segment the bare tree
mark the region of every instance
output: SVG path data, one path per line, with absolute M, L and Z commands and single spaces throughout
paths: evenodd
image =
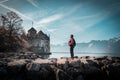
M 3 29 L 6 35 L 7 35 L 6 37 L 3 33 L 3 36 L 2 34 L 0 35 L 5 37 L 3 37 L 4 39 L 3 38 L 4 41 L 2 42 L 6 42 L 4 43 L 8 45 L 4 47 L 7 47 L 8 49 L 15 50 L 17 49 L 15 48 L 22 46 L 20 45 L 22 40 L 21 39 L 20 37 L 23 32 L 22 23 L 23 20 L 14 12 L 8 12 L 7 14 L 3 15 L 0 16 L 0 21 L 2 28 L 5 28 Z
M 1 15 L 1 20 L 2 26 L 4 26 L 8 31 L 9 29 L 9 37 L 11 37 L 11 36 L 16 34 L 16 35 L 20 34 L 22 29 L 21 25 L 23 20 L 14 12 L 9 12 L 5 15 Z

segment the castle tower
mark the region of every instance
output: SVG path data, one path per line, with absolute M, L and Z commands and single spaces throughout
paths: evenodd
M 27 33 L 28 38 L 31 38 L 32 39 L 36 37 L 36 32 L 37 32 L 32 26 L 32 28 L 28 30 L 28 35 Z

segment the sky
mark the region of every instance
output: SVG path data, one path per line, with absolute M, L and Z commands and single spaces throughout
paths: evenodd
M 68 42 L 70 34 L 73 34 L 75 39 L 77 43 L 86 42 L 88 42 L 92 40 L 107 40 L 114 37 L 118 35 L 120 35 L 120 0 L 0 0 L 0 14 L 6 14 L 6 13 L 11 11 L 15 12 L 23 19 L 23 23 L 22 25 L 26 32 L 32 27 L 33 27 L 38 31 L 42 30 L 45 34 L 50 35 L 51 43 L 56 45 L 59 44 L 63 44 Z M 32 24 L 33 21 L 33 26 Z

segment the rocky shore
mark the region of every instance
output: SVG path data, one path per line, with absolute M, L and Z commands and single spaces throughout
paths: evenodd
M 46 59 L 42 59 L 40 56 L 36 55 L 18 55 L 20 56 L 9 57 L 11 56 L 4 58 L 0 58 L 0 80 L 119 80 L 120 78 L 120 57 L 112 57 L 108 56 L 100 57 L 86 56 L 75 58 L 73 60 L 67 57 L 63 57 L 59 59 L 55 58 Z

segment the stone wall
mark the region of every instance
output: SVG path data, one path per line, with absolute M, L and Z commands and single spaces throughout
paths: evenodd
M 47 40 L 35 39 L 31 40 L 29 40 L 30 46 L 31 46 L 31 50 L 36 53 L 50 53 L 50 43 L 49 42 L 51 41 Z

